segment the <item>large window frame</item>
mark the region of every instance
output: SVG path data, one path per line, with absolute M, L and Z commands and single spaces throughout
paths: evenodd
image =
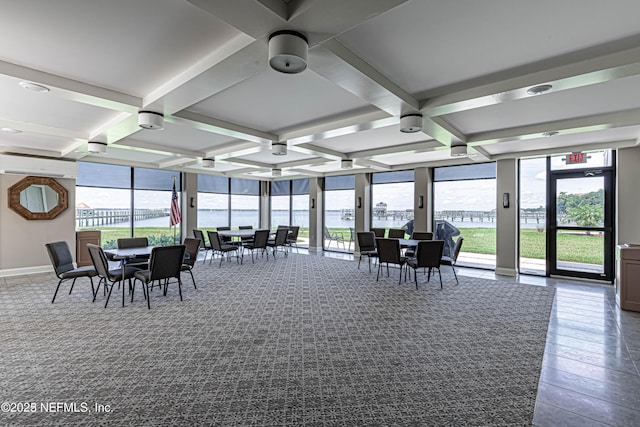
M 322 217 L 323 227 L 323 249 L 326 251 L 333 251 L 353 253 L 355 246 L 355 175 L 351 175 L 329 176 L 324 178 L 323 205 L 323 213 Z M 338 212 L 333 214 L 328 218 L 327 212 Z M 327 209 L 330 204 L 332 208 L 338 207 L 339 209 Z M 335 243 L 336 249 L 331 248 Z M 353 221 L 353 226 L 351 226 L 351 221 Z M 350 190 L 351 195 L 347 194 Z
M 273 230 L 279 225 L 292 225 L 300 227 L 299 232 L 300 247 L 308 247 L 309 219 L 309 178 L 302 179 L 271 181 L 269 185 L 270 190 L 269 194 L 270 200 L 270 225 Z M 283 211 L 286 210 L 286 220 L 283 215 L 274 215 L 274 211 Z M 275 205 L 280 209 L 273 209 Z M 283 221 L 278 219 L 283 217 Z
M 204 230 L 214 230 L 219 227 L 229 227 L 236 228 L 241 225 L 249 225 L 259 229 L 261 222 L 261 210 L 262 202 L 260 194 L 260 181 L 240 178 L 231 178 L 213 175 L 198 174 L 198 228 Z M 212 213 L 211 223 L 203 223 L 201 212 L 205 210 L 207 199 L 218 206 L 225 206 L 214 210 L 223 211 L 223 215 Z M 255 211 L 258 215 L 254 218 L 246 217 L 240 219 L 239 211 Z M 247 205 L 254 204 L 247 210 Z M 237 207 L 243 204 L 243 208 Z M 252 202 L 254 197 L 256 203 Z
M 415 188 L 415 170 L 405 170 L 403 171 L 379 172 L 371 174 L 370 197 L 371 204 L 370 215 L 370 223 L 372 228 L 404 228 L 409 235 L 413 229 Z M 386 202 L 391 199 L 390 203 Z M 378 192 L 384 195 L 377 194 Z

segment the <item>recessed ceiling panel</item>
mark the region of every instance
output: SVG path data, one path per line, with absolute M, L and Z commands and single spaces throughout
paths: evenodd
M 313 142 L 312 144 L 317 146 L 348 153 L 383 148 L 417 142 L 426 141 L 433 142 L 432 138 L 424 133 L 420 132 L 414 133 L 404 133 L 399 131 L 399 125 L 394 125 L 365 131 Z
M 61 152 L 67 149 L 74 142 L 68 138 L 37 134 L 33 134 L 25 132 L 21 133 L 16 133 L 0 132 L 0 149 L 6 148 L 6 151 L 11 151 L 11 147 L 33 150 L 43 150 Z
M 144 96 L 188 68 L 226 42 L 239 34 L 234 28 L 184 1 L 166 0 L 116 0 L 102 1 L 66 0 L 62 1 L 31 2 L 27 1 L 5 2 L 2 7 L 2 24 L 0 28 L 0 59 L 43 71 L 137 96 Z
M 553 121 L 625 110 L 630 109 L 640 108 L 640 76 L 634 76 L 579 88 L 528 97 L 516 101 L 497 104 L 488 107 L 463 111 L 442 117 L 458 129 L 467 134 Z
M 622 0 L 614 2 L 589 2 L 588 6 L 571 1 L 542 0 L 531 2 L 492 0 L 459 0 L 455 1 L 410 1 L 372 19 L 340 36 L 339 40 L 370 64 L 408 92 L 415 94 L 558 56 L 578 50 L 638 34 L 637 18 L 640 14 L 640 3 L 635 0 Z M 610 22 L 616 25 L 605 25 Z
M 270 164 L 281 164 L 296 161 L 312 159 L 316 157 L 312 155 L 297 152 L 291 149 L 289 149 L 286 155 L 282 156 L 273 155 L 270 148 L 265 147 L 263 150 L 257 153 L 246 155 L 237 158 L 240 159 L 256 162 Z
M 231 142 L 235 140 L 226 136 L 204 131 L 187 126 L 183 126 L 165 122 L 163 131 L 146 131 L 142 130 L 137 132 L 131 136 L 132 139 L 169 147 L 176 146 L 182 149 L 198 151 L 204 151 L 215 148 L 217 146 Z
M 266 68 L 265 71 L 187 109 L 206 116 L 228 121 L 262 131 L 271 132 L 331 116 L 369 106 L 352 94 L 340 88 L 309 70 L 296 74 L 283 74 Z
M 149 163 L 151 167 L 155 167 L 155 165 L 167 159 L 167 153 L 155 153 L 147 151 L 120 148 L 109 145 L 107 149 L 107 154 L 93 154 L 88 157 L 104 163 L 109 163 L 110 160 L 114 160 L 118 163 L 124 162 L 145 163 Z
M 0 120 L 7 120 L 37 125 L 86 133 L 87 137 L 92 130 L 117 116 L 119 112 L 81 103 L 70 101 L 57 96 L 55 90 L 48 92 L 35 92 L 24 89 L 19 84 L 22 80 L 0 75 Z

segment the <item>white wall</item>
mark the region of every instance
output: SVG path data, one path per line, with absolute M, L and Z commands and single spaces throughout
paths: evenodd
M 496 273 L 504 275 L 516 276 L 517 270 L 518 218 L 517 171 L 517 159 L 505 159 L 496 161 L 496 198 Z M 507 192 L 509 199 L 509 207 L 505 208 L 503 204 L 503 195 Z
M 617 161 L 618 165 L 616 175 L 616 191 L 617 195 L 616 200 L 617 204 L 616 209 L 617 223 L 615 244 L 632 243 L 636 243 L 640 244 L 640 147 L 618 149 Z
M 44 243 L 63 240 L 68 242 L 75 257 L 75 179 L 56 179 L 69 193 L 69 208 L 52 220 L 26 220 L 8 207 L 8 189 L 24 177 L 20 175 L 0 174 L 0 276 L 40 272 L 53 270 Z

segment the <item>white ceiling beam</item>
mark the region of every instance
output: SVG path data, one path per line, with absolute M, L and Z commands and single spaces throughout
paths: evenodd
M 167 159 L 162 161 L 156 162 L 157 167 L 161 169 L 171 168 L 177 166 L 186 165 L 187 163 L 191 163 L 197 159 L 192 158 L 182 157 L 168 157 Z
M 394 116 L 398 117 L 405 113 L 420 112 L 420 104 L 418 100 L 397 85 L 350 50 L 334 39 L 330 39 L 312 51 L 309 58 L 309 66 L 317 73 L 334 84 L 352 93 L 365 101 Z M 424 132 L 445 145 L 450 145 L 455 136 L 430 118 L 423 115 L 423 132 Z
M 188 150 L 185 149 L 146 142 L 129 138 L 120 142 L 108 145 L 117 148 L 150 153 L 172 155 L 178 155 L 193 158 L 203 157 L 204 153 L 200 151 Z
M 289 147 L 289 150 L 295 151 L 304 154 L 317 156 L 332 160 L 336 160 L 347 159 L 348 157 L 347 155 L 341 152 L 327 148 L 317 146 L 309 143 L 305 143 Z
M 567 64 L 513 76 L 514 70 L 488 77 L 494 81 L 478 84 L 471 88 L 452 92 L 446 95 L 440 96 L 425 100 L 421 108 L 424 114 L 431 116 L 439 116 L 502 103 L 535 96 L 543 96 L 550 93 L 578 88 L 640 74 L 640 47 L 581 60 Z M 541 95 L 532 95 L 527 93 L 528 88 L 542 84 L 551 84 L 553 88 Z M 530 68 L 544 68 L 533 64 Z
M 70 101 L 77 102 L 106 109 L 118 111 L 137 112 L 142 103 L 142 99 L 137 97 L 89 84 L 26 67 L 14 64 L 4 61 L 0 61 L 0 74 L 15 78 L 16 84 L 20 81 L 25 81 L 44 85 L 50 89 L 49 95 Z
M 360 158 L 354 160 L 354 163 L 360 166 L 365 166 L 372 169 L 380 171 L 388 171 L 392 169 L 393 168 L 389 165 L 378 162 L 375 161 L 369 158 Z
M 299 160 L 280 163 L 272 165 L 273 168 L 278 168 L 282 169 L 296 167 L 315 166 L 328 163 L 335 161 L 336 160 L 331 160 L 324 158 L 314 158 L 312 159 L 305 159 Z

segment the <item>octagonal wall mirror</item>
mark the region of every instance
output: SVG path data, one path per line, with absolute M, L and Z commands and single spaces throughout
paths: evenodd
M 68 191 L 53 178 L 46 177 L 28 176 L 18 182 L 9 188 L 9 208 L 28 220 L 49 220 L 54 218 L 67 209 L 68 205 Z

